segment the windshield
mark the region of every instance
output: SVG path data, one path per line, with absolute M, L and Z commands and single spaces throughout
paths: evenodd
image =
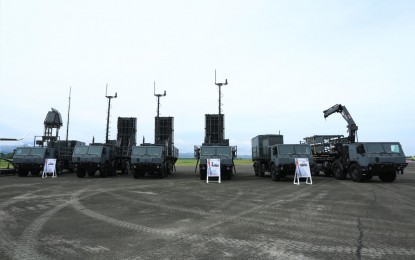
M 97 155 L 101 155 L 102 151 L 102 148 L 104 147 L 100 146 L 90 146 L 88 152 L 88 154 Z
M 306 145 L 297 145 L 296 147 L 295 145 L 295 150 L 296 154 L 302 154 L 307 155 L 311 154 L 310 146 Z
M 145 155 L 146 153 L 146 148 L 144 147 L 133 147 L 132 150 L 132 155 L 136 156 L 141 155 Z
M 294 146 L 290 145 L 280 145 L 279 148 L 279 154 L 293 154 L 295 153 L 294 148 Z
M 32 148 L 31 151 L 31 155 L 39 156 L 43 156 L 45 154 L 46 148 Z
M 402 152 L 401 148 L 399 144 L 400 143 L 368 143 L 366 144 L 367 152 L 370 153 L 394 153 L 401 154 Z
M 76 146 L 74 150 L 74 154 L 86 154 L 88 150 L 88 146 Z
M 400 153 L 398 154 L 402 153 L 402 151 L 400 145 L 397 143 L 392 143 L 390 144 L 383 144 L 383 146 L 386 152 L 389 153 Z
M 17 148 L 16 153 L 15 151 L 15 155 L 29 155 L 30 152 L 30 148 Z
M 160 156 L 161 154 L 161 147 L 148 147 L 147 150 L 147 154 L 150 156 Z
M 162 151 L 162 147 L 133 147 L 132 150 L 132 155 L 135 156 L 141 156 L 145 155 L 152 156 L 161 156 Z
M 202 156 L 206 156 L 215 155 L 216 151 L 215 147 L 202 147 L 201 150 L 201 154 Z
M 231 157 L 232 153 L 231 152 L 231 148 L 229 147 L 218 147 L 217 150 L 217 155 L 222 156 L 224 156 Z

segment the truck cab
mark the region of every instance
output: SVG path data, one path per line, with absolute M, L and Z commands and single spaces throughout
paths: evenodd
M 336 177 L 340 169 L 344 175 L 349 174 L 354 181 L 358 182 L 370 180 L 374 176 L 378 176 L 381 181 L 386 182 L 392 182 L 396 179 L 397 173 L 403 174 L 404 169 L 407 165 L 405 155 L 399 142 L 357 142 L 359 143 L 344 144 L 341 150 L 339 159 L 340 165 L 332 166 L 334 167 L 333 171 Z M 343 167 L 339 169 L 341 165 Z
M 164 146 L 150 145 L 148 146 L 138 146 L 132 147 L 131 158 L 131 165 L 134 172 L 134 178 L 140 178 L 146 175 L 153 175 L 162 178 L 166 176 L 171 174 L 173 165 L 170 164 L 169 161 L 166 161 L 166 150 Z
M 30 172 L 32 176 L 38 176 L 44 168 L 45 159 L 55 158 L 54 148 L 42 147 L 19 147 L 15 150 L 12 161 L 15 169 L 20 177 L 24 177 L 28 176 L 29 172 Z
M 236 156 L 236 146 L 201 146 L 200 149 L 195 156 L 198 157 L 200 162 L 199 167 L 200 179 L 205 181 L 207 172 L 207 159 L 220 159 L 221 169 L 221 174 L 223 179 L 231 179 L 233 175 L 234 165 L 234 159 Z
M 278 144 L 271 146 L 271 164 L 270 169 L 271 177 L 273 181 L 278 181 L 287 175 L 294 175 L 296 166 L 295 161 L 296 158 L 307 158 L 309 162 L 311 172 L 315 171 L 314 170 L 314 162 L 310 144 Z
M 75 146 L 72 156 L 72 160 L 73 166 L 78 177 L 83 178 L 87 173 L 89 177 L 93 177 L 97 171 L 101 172 L 100 173 L 100 177 L 105 177 L 115 175 L 116 168 L 114 164 L 115 150 L 115 146 L 108 144 L 93 144 L 89 145 L 79 145 Z

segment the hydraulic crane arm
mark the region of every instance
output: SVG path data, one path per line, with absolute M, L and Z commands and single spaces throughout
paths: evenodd
M 348 138 L 350 143 L 354 143 L 356 138 L 356 132 L 358 129 L 358 127 L 354 121 L 352 117 L 345 106 L 343 106 L 340 104 L 336 104 L 330 108 L 324 111 L 323 111 L 325 119 L 326 118 L 335 112 L 341 113 L 342 117 L 347 121 L 348 125 L 347 124 L 349 136 Z

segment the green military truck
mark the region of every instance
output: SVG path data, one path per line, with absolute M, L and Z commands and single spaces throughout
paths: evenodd
M 168 146 L 156 145 L 145 145 L 132 147 L 130 165 L 131 163 L 131 168 L 134 174 L 134 178 L 141 178 L 147 176 L 158 176 L 159 178 L 163 178 L 172 174 L 174 169 L 175 164 L 178 158 L 178 149 L 174 145 L 172 151 L 169 151 Z
M 331 165 L 331 167 L 334 177 L 338 179 L 346 179 L 348 175 L 356 182 L 370 181 L 373 176 L 378 176 L 382 182 L 394 182 L 398 173 L 403 175 L 404 169 L 407 165 L 406 158 L 400 143 L 398 142 L 357 142 L 355 143 L 341 144 L 336 146 L 335 150 L 332 152 L 336 154 L 336 160 Z
M 195 147 L 195 156 L 199 165 L 199 174 L 201 180 L 206 180 L 207 172 L 207 159 L 220 159 L 221 173 L 221 178 L 227 180 L 231 180 L 235 169 L 234 162 L 235 157 L 236 159 L 237 153 L 237 146 L 203 145 L 199 147 Z
M 72 155 L 72 159 L 73 167 L 78 177 L 82 178 L 86 176 L 93 177 L 98 171 L 101 177 L 105 177 L 112 176 L 116 174 L 116 149 L 115 145 L 111 144 L 97 143 L 93 143 L 89 145 L 80 145 L 76 146 L 74 150 Z
M 310 145 L 306 144 L 283 144 L 283 135 L 269 134 L 267 135 L 259 135 L 251 139 L 252 149 L 252 157 L 255 176 L 264 177 L 266 173 L 269 173 L 273 181 L 278 181 L 288 175 L 294 175 L 296 166 L 295 161 L 296 158 L 307 158 L 309 161 L 310 169 L 313 174 L 314 170 L 314 162 Z

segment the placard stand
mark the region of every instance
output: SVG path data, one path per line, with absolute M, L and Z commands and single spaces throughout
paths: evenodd
M 56 159 L 45 159 L 44 170 L 43 168 L 42 178 L 47 178 L 49 173 L 53 174 L 51 176 L 52 178 L 56 178 L 57 177 L 56 170 Z
M 220 159 L 207 159 L 207 168 L 206 183 L 209 183 L 209 177 L 217 177 L 218 179 L 218 181 L 213 181 L 216 182 L 221 183 L 221 176 L 220 163 Z
M 306 178 L 306 179 L 305 183 L 308 184 L 312 185 L 311 171 L 310 170 L 308 158 L 295 158 L 296 167 L 295 171 L 294 180 L 294 184 L 299 185 L 300 185 L 300 178 Z

